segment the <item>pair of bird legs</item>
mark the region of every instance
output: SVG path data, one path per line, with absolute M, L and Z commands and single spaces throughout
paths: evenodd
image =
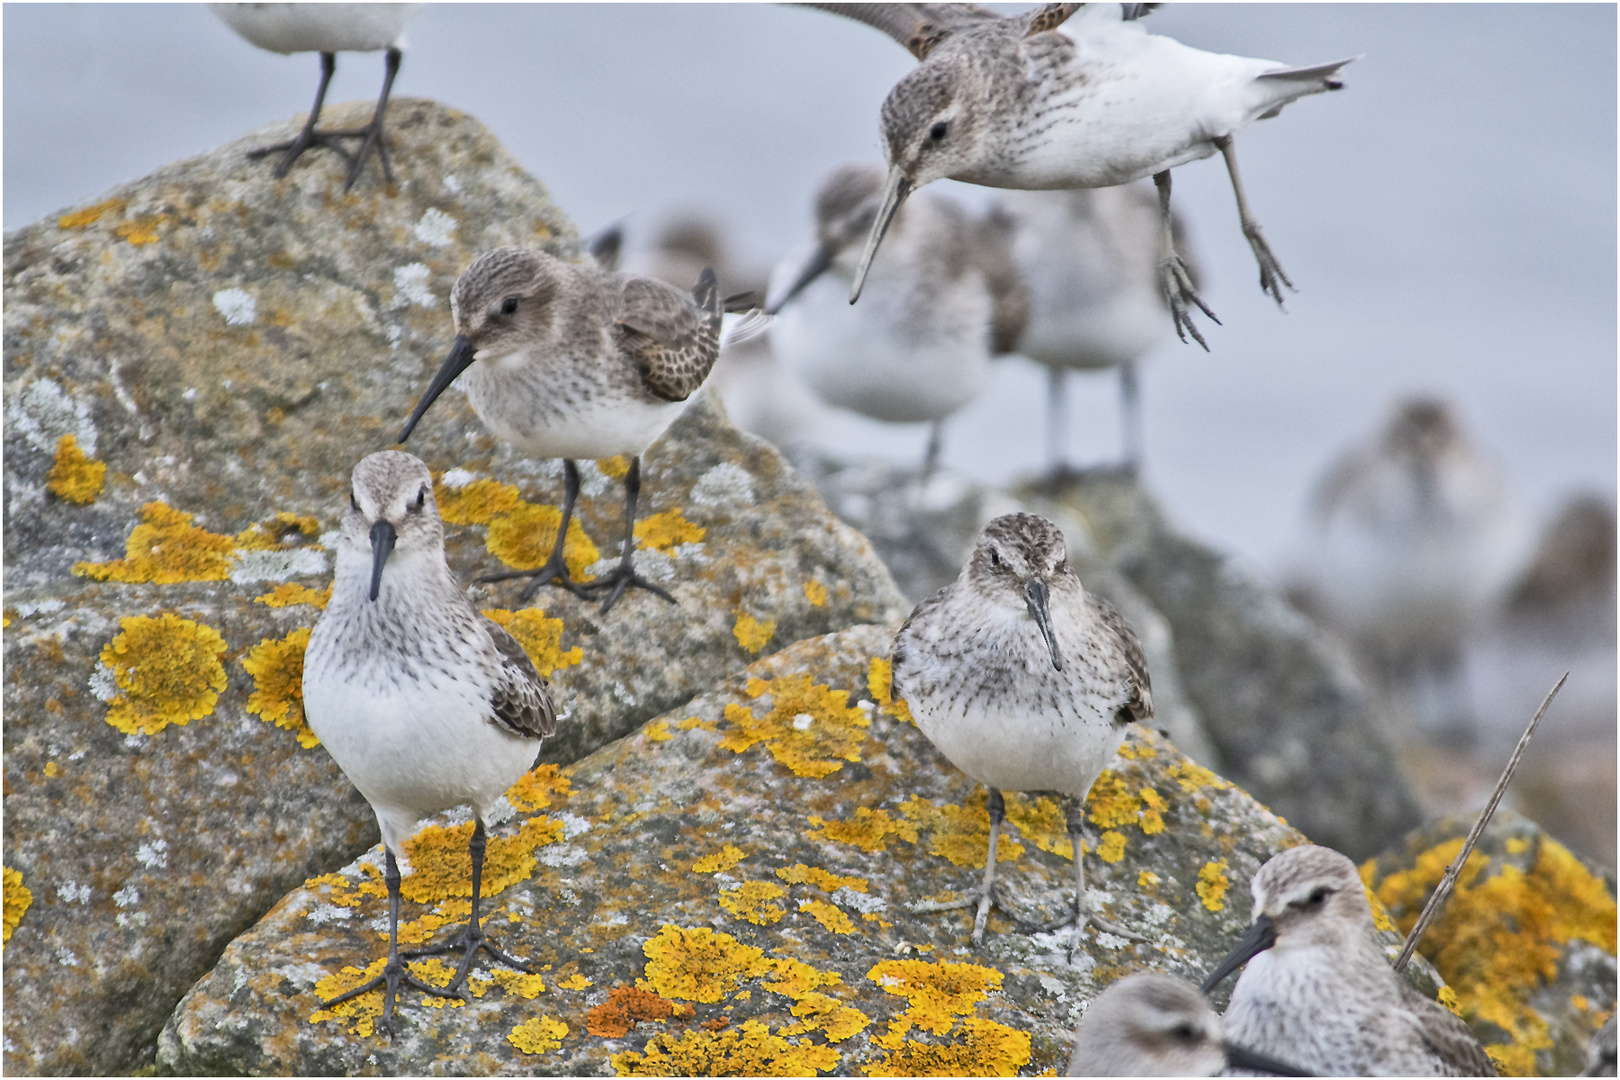
M 1092 910 L 1086 894 L 1083 861 L 1083 833 L 1084 799 L 1065 797 L 1067 832 L 1074 852 L 1075 882 L 1075 899 L 1071 914 L 1047 924 L 1030 924 L 1014 919 L 1025 932 L 1051 932 L 1073 924 L 1076 932 L 1069 946 L 1068 958 L 1071 963 L 1084 926 L 1089 923 L 1097 929 L 1136 942 L 1146 942 L 1146 938 L 1106 920 Z M 997 853 L 1000 828 L 1005 816 L 1005 803 L 1000 789 L 989 788 L 986 807 L 989 818 L 989 837 L 987 858 L 981 887 L 976 894 L 955 901 L 941 902 L 926 901 L 912 906 L 913 913 L 928 913 L 977 907 L 970 939 L 974 947 L 981 947 L 991 903 L 1008 910 L 995 896 Z
M 1142 454 L 1141 420 L 1136 366 L 1134 360 L 1119 364 L 1121 411 L 1123 433 L 1124 457 L 1120 464 L 1092 469 L 1078 469 L 1068 464 L 1064 444 L 1068 426 L 1066 387 L 1068 369 L 1058 366 L 1048 366 L 1048 451 L 1051 467 L 1047 477 L 1039 483 L 1050 491 L 1058 491 L 1074 480 L 1101 474 L 1135 478 L 1139 471 Z
M 1159 195 L 1161 214 L 1160 258 L 1158 271 L 1161 289 L 1171 310 L 1178 337 L 1186 343 L 1188 334 L 1208 352 L 1208 345 L 1191 320 L 1187 306 L 1190 302 L 1219 326 L 1220 320 L 1196 294 L 1189 271 L 1174 247 L 1170 210 L 1171 172 L 1167 169 L 1152 176 Z M 1285 286 L 1291 291 L 1296 290 L 1263 238 L 1259 224 L 1252 215 L 1241 183 L 1232 137 L 1226 136 L 1211 140 L 1223 155 L 1235 194 L 1242 229 L 1258 262 L 1262 291 L 1274 298 L 1281 308 L 1283 301 L 1280 287 Z
M 320 53 L 322 74 L 313 108 L 302 130 L 292 140 L 251 150 L 247 156 L 253 160 L 279 152 L 284 153 L 273 174 L 278 179 L 284 178 L 297 158 L 307 149 L 319 147 L 334 151 L 351 163 L 343 191 L 348 192 L 359 176 L 368 154 L 375 148 L 388 183 L 394 182 L 386 140 L 383 136 L 384 117 L 392 85 L 400 67 L 402 54 L 398 48 L 389 48 L 386 53 L 385 82 L 371 121 L 366 127 L 355 129 L 321 130 L 316 127 L 329 84 L 335 72 L 335 52 Z M 352 154 L 340 144 L 342 139 L 359 138 L 363 140 L 358 152 Z
M 401 985 L 415 988 L 433 996 L 462 998 L 459 988 L 465 982 L 477 953 L 482 950 L 501 963 L 529 974 L 533 973 L 531 967 L 506 953 L 489 942 L 481 928 L 480 911 L 481 874 L 486 846 L 485 824 L 478 819 L 469 846 L 472 863 L 472 897 L 469 923 L 456 937 L 442 945 L 401 953 L 397 942 L 401 878 L 394 853 L 385 846 L 384 880 L 389 893 L 389 944 L 387 960 L 382 973 L 368 982 L 322 1003 L 321 1008 L 328 1008 L 380 988 L 384 989 L 384 1005 L 381 1028 L 392 1037 L 396 998 Z M 461 949 L 462 957 L 453 980 L 445 987 L 432 986 L 410 974 L 404 960 L 440 954 Z
M 580 489 L 580 473 L 574 460 L 564 459 L 565 497 L 560 525 L 550 558 L 539 569 L 497 573 L 475 579 L 480 583 L 492 583 L 526 576 L 532 580 L 520 596 L 525 603 L 545 584 L 555 584 L 579 598 L 592 598 L 596 595 L 607 594 L 599 613 L 605 616 L 627 589 L 633 587 L 644 589 L 671 603 L 676 603 L 675 598 L 666 590 L 638 574 L 633 568 L 634 528 L 641 481 L 639 455 L 631 458 L 626 478 L 625 533 L 620 564 L 604 576 L 583 585 L 571 580 L 564 555 L 566 536 Z

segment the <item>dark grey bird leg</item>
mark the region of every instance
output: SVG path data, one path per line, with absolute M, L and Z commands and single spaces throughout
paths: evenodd
M 943 419 L 936 419 L 930 423 L 929 435 L 922 466 L 921 479 L 924 485 L 937 467 L 941 451 L 942 439 Z
M 572 517 L 580 486 L 579 472 L 575 461 L 564 459 L 565 497 L 560 525 L 551 555 L 543 566 L 534 570 L 511 571 L 481 576 L 475 579 L 479 583 L 493 583 L 526 576 L 533 579 L 520 596 L 522 602 L 527 603 L 543 584 L 555 584 L 577 596 L 584 596 L 583 587 L 570 579 L 564 553 L 567 531 Z
M 1142 462 L 1142 428 L 1136 362 L 1128 360 L 1120 365 L 1121 412 L 1124 449 L 1124 467 L 1127 474 L 1133 477 L 1137 475 Z
M 453 991 L 455 984 L 448 988 L 435 987 L 412 976 L 407 970 L 398 949 L 397 936 L 400 902 L 400 874 L 393 852 L 385 850 L 385 867 L 384 876 L 389 896 L 389 939 L 388 960 L 381 974 L 368 982 L 322 1003 L 321 1008 L 327 1008 L 352 999 L 380 987 L 384 987 L 384 1007 L 381 1023 L 382 1030 L 393 1036 L 393 1017 L 398 990 L 402 984 L 435 996 L 457 998 L 463 996 Z
M 1067 428 L 1066 369 L 1052 365 L 1048 370 L 1048 453 L 1051 464 L 1051 476 L 1055 484 L 1070 474 L 1065 451 Z
M 1161 291 L 1170 308 L 1178 337 L 1185 343 L 1189 335 L 1208 352 L 1208 345 L 1191 320 L 1187 306 L 1189 302 L 1196 306 L 1209 318 L 1219 326 L 1220 320 L 1197 295 L 1188 269 L 1175 249 L 1170 208 L 1171 174 L 1168 169 L 1153 175 L 1153 179 L 1158 191 L 1161 211 L 1161 234 L 1158 270 Z
M 284 178 L 293 164 L 304 151 L 313 147 L 320 147 L 332 150 L 347 160 L 352 161 L 351 155 L 336 141 L 348 134 L 341 132 L 323 132 L 316 128 L 329 84 L 335 72 L 335 53 L 321 52 L 321 78 L 313 107 L 302 130 L 291 140 L 250 150 L 246 156 L 253 161 L 276 152 L 286 151 L 272 173 L 276 179 Z
M 1249 243 L 1259 265 L 1261 288 L 1281 306 L 1283 302 L 1278 281 L 1292 291 L 1297 291 L 1269 248 L 1261 233 L 1261 228 L 1250 211 L 1240 179 L 1233 141 L 1229 135 L 1212 140 L 1223 155 L 1235 194 L 1243 232 Z
M 402 54 L 399 49 L 391 47 L 386 51 L 385 68 L 385 79 L 379 99 L 371 121 L 365 128 L 341 133 L 347 135 L 360 136 L 365 139 L 353 160 L 344 187 L 345 192 L 350 190 L 360 174 L 368 153 L 375 148 L 388 183 L 394 182 L 387 144 L 384 134 L 384 120 L 391 89 L 402 62 Z
M 480 907 L 481 876 L 486 846 L 486 833 L 484 823 L 478 820 L 469 845 L 472 864 L 472 893 L 470 919 L 466 928 L 452 940 L 444 944 L 405 953 L 408 958 L 440 954 L 455 950 L 463 950 L 463 955 L 454 978 L 447 989 L 456 990 L 466 979 L 477 953 L 482 950 L 504 965 L 532 974 L 531 967 L 506 953 L 489 942 L 481 928 Z
M 672 603 L 676 603 L 675 598 L 667 591 L 635 572 L 633 565 L 633 555 L 635 543 L 634 528 L 640 485 L 640 455 L 633 457 L 625 480 L 626 494 L 626 528 L 620 565 L 603 577 L 582 587 L 593 593 L 606 591 L 608 595 L 599 612 L 605 616 L 628 587 L 642 588 Z
M 1067 811 L 1067 833 L 1073 849 L 1076 888 L 1073 914 L 1044 928 L 1049 932 L 1071 924 L 1075 926 L 1075 935 L 1070 944 L 1069 959 L 1071 963 L 1084 926 L 1087 922 L 1099 930 L 1140 943 L 1146 943 L 1146 938 L 1106 920 L 1091 910 L 1085 887 L 1083 844 L 1084 799 L 1069 797 Z
M 975 947 L 981 947 L 989 910 L 994 902 L 995 874 L 1000 827 L 1005 817 L 1004 797 L 998 789 L 988 788 L 986 807 L 989 818 L 989 837 L 987 858 L 981 887 L 976 894 L 958 900 L 945 902 L 924 902 L 910 906 L 910 911 L 918 914 L 957 910 L 977 905 L 974 926 L 969 939 Z

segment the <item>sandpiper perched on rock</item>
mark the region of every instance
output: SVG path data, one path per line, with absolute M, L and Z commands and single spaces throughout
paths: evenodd
M 565 458 L 565 503 L 552 555 L 540 569 L 485 576 L 483 582 L 530 576 L 525 600 L 544 583 L 555 583 L 578 595 L 607 593 L 600 611 L 605 614 L 630 585 L 648 590 L 673 603 L 673 595 L 633 570 L 634 524 L 641 479 L 640 455 L 673 422 L 710 373 L 721 346 L 722 310 L 715 273 L 705 270 L 690 295 L 657 279 L 564 262 L 538 249 L 502 247 L 481 255 L 460 275 L 450 298 L 457 338 L 399 436 L 402 444 L 434 401 L 463 371 L 470 403 L 496 436 L 533 455 Z M 632 455 L 626 478 L 626 532 L 619 566 L 585 587 L 570 581 L 562 551 L 581 482 L 575 459 Z
M 1268 118 L 1299 97 L 1341 87 L 1338 72 L 1349 60 L 1294 69 L 1266 60 L 1205 52 L 1144 31 L 1135 18 L 1152 4 L 1050 4 L 1006 18 L 972 4 L 808 4 L 864 22 L 897 39 L 922 62 L 890 91 L 882 107 L 880 127 L 890 166 L 884 196 L 855 277 L 850 302 L 858 298 L 866 271 L 898 206 L 912 190 L 943 177 L 1000 188 L 1047 189 L 1114 186 L 1152 175 L 1159 189 L 1161 209 L 1158 273 L 1178 333 L 1207 346 L 1190 318 L 1189 302 L 1214 317 L 1200 299 L 1173 242 L 1169 212 L 1172 167 L 1220 152 L 1226 161 L 1245 235 L 1259 263 L 1261 287 L 1281 304 L 1283 286 L 1293 287 L 1262 237 L 1239 180 L 1232 137 L 1253 120 Z
M 433 498 L 431 473 L 419 458 L 387 450 L 364 458 L 353 470 L 350 505 L 342 520 L 331 599 L 311 635 L 304 660 L 303 701 L 309 727 L 376 813 L 385 850 L 385 877 L 390 901 L 388 962 L 380 976 L 323 1004 L 329 1006 L 381 987 L 384 991 L 383 1028 L 391 1033 L 395 999 L 402 983 L 437 996 L 453 996 L 480 950 L 521 971 L 529 968 L 490 944 L 480 927 L 479 900 L 487 820 L 498 799 L 532 766 L 544 739 L 556 731 L 555 710 L 545 682 L 515 638 L 475 609 L 445 563 L 443 525 Z M 401 881 L 396 857 L 422 817 L 463 805 L 471 806 L 476 822 L 470 843 L 472 895 L 470 924 L 449 943 L 406 956 L 462 950 L 456 977 L 446 989 L 424 983 L 407 973 L 396 943 Z
M 1221 1021 L 1195 987 L 1176 977 L 1155 970 L 1133 973 L 1109 985 L 1088 1007 L 1077 1029 L 1067 1076 L 1214 1076 L 1229 1068 L 1245 1068 L 1285 1076 L 1308 1075 L 1290 1065 L 1224 1040 Z
M 1084 886 L 1082 831 L 1085 799 L 1094 781 L 1123 743 L 1126 724 L 1152 717 L 1151 690 L 1144 654 L 1132 629 L 1109 603 L 1085 589 L 1068 564 L 1065 540 L 1056 525 L 1037 515 L 1016 512 L 988 522 L 959 578 L 919 605 L 899 631 L 893 644 L 891 699 L 904 698 L 920 729 L 955 766 L 988 788 L 989 850 L 971 941 L 979 946 L 993 895 L 998 833 L 1004 814 L 1003 790 L 1056 792 L 1067 801 L 1067 828 L 1074 852 L 1076 941 L 1084 921 L 1118 935 L 1143 940 L 1091 913 Z M 972 900 L 917 908 L 939 910 L 970 905 Z
M 1015 349 L 1028 314 L 1027 292 L 1012 263 L 1005 231 L 970 214 L 950 198 L 919 196 L 894 215 L 885 262 L 870 276 L 866 302 L 852 309 L 845 301 L 862 243 L 878 212 L 885 177 L 878 166 L 844 165 L 822 182 L 815 199 L 816 242 L 780 262 L 773 274 L 765 310 L 779 315 L 770 332 L 772 348 L 783 363 L 828 403 L 889 423 L 931 422 L 931 431 L 923 468 L 926 475 L 937 461 L 944 419 L 976 398 L 988 378 L 990 357 Z
M 1224 1019 L 1227 1036 L 1261 1053 L 1286 1057 L 1316 1075 L 1400 1075 L 1495 1076 L 1491 1062 L 1465 1023 L 1447 1009 L 1418 993 L 1393 971 L 1379 942 L 1361 877 L 1349 858 L 1329 848 L 1306 845 L 1283 851 L 1263 865 L 1252 880 L 1253 928 L 1208 976 L 1202 988 L 1206 994 L 1234 970 L 1248 962 L 1233 991 Z
M 351 163 L 343 190 L 352 188 L 370 151 L 376 151 L 388 182 L 394 182 L 383 126 L 387 103 L 402 61 L 401 36 L 406 23 L 422 5 L 415 3 L 213 3 L 210 8 L 241 37 L 259 48 L 285 55 L 297 52 L 318 52 L 321 56 L 321 78 L 313 107 L 303 128 L 292 140 L 251 150 L 248 157 L 256 158 L 275 153 L 283 153 L 273 173 L 277 179 L 284 177 L 304 150 L 317 146 L 334 150 Z M 322 131 L 316 127 L 330 81 L 335 73 L 335 54 L 340 51 L 370 51 L 386 50 L 385 79 L 371 122 L 363 128 Z M 338 141 L 349 137 L 363 140 L 352 156 Z

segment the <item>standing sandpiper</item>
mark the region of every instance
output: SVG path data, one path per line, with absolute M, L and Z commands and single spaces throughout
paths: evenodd
M 1210 974 L 1201 988 L 1206 994 L 1237 967 L 1248 965 L 1234 987 L 1224 1021 L 1228 1036 L 1262 1053 L 1284 1055 L 1317 1075 L 1495 1076 L 1494 1067 L 1466 1024 L 1450 1011 L 1413 990 L 1392 969 L 1378 941 L 1364 887 L 1355 865 L 1339 851 L 1307 844 L 1284 851 L 1263 865 L 1250 883 L 1254 902 L 1252 928 Z
M 919 66 L 896 85 L 882 105 L 880 127 L 890 167 L 880 211 L 873 224 L 851 291 L 852 304 L 859 296 L 866 271 L 897 208 L 912 190 L 942 177 L 999 188 L 1046 189 L 1110 187 L 1153 175 L 1161 200 L 1158 275 L 1178 333 L 1208 347 L 1190 319 L 1189 302 L 1211 317 L 1174 246 L 1169 209 L 1172 167 L 1221 152 L 1234 187 L 1242 228 L 1259 263 L 1261 288 L 1282 304 L 1281 286 L 1293 287 L 1264 240 L 1246 202 L 1235 159 L 1234 133 L 1303 96 L 1341 87 L 1338 72 L 1349 60 L 1302 68 L 1189 48 L 1170 38 L 1146 33 L 1134 19 L 1152 4 L 1051 4 L 1007 18 L 970 4 L 917 4 L 811 4 L 871 25 L 895 38 L 919 59 Z
M 1073 1053 L 1066 1076 L 1214 1076 L 1229 1068 L 1245 1068 L 1283 1076 L 1308 1075 L 1296 1068 L 1226 1041 L 1222 1036 L 1222 1022 L 1195 987 L 1179 978 L 1159 972 L 1145 971 L 1126 976 L 1111 984 L 1088 1007 L 1076 1031 Z
M 249 151 L 250 159 L 284 151 L 273 176 L 283 179 L 302 152 L 316 146 L 333 150 L 351 163 L 344 187 L 346 193 L 357 180 L 369 152 L 375 149 L 388 182 L 394 182 L 384 132 L 384 118 L 391 88 L 402 62 L 401 37 L 405 25 L 421 5 L 417 3 L 214 3 L 210 8 L 238 35 L 259 48 L 285 55 L 297 52 L 320 52 L 322 73 L 314 105 L 302 130 L 293 140 Z M 329 84 L 335 72 L 335 52 L 386 50 L 385 79 L 371 122 L 364 128 L 322 131 L 316 127 Z M 338 141 L 345 138 L 363 139 L 360 149 L 351 156 Z
M 816 243 L 781 262 L 773 274 L 765 310 L 780 314 L 770 330 L 772 348 L 785 365 L 830 404 L 890 423 L 931 422 L 923 473 L 928 475 L 938 458 L 943 420 L 976 398 L 989 377 L 991 357 L 1015 349 L 1028 315 L 1028 294 L 1013 265 L 1005 231 L 973 217 L 951 199 L 921 195 L 895 214 L 885 261 L 870 278 L 866 303 L 852 308 L 845 302 L 861 244 L 877 214 L 885 176 L 878 166 L 845 165 L 826 177 L 816 195 Z
M 388 960 L 382 975 L 323 1004 L 324 1008 L 380 987 L 384 988 L 383 1028 L 391 1034 L 395 1000 L 401 983 L 438 996 L 453 996 L 480 949 L 506 965 L 527 971 L 526 966 L 490 944 L 480 926 L 479 903 L 487 820 L 495 803 L 532 766 L 544 738 L 556 732 L 556 717 L 547 686 L 515 638 L 474 609 L 446 565 L 443 526 L 434 500 L 430 470 L 413 455 L 390 450 L 365 457 L 353 470 L 350 507 L 342 521 L 332 597 L 310 637 L 305 657 L 302 697 L 309 727 L 375 811 L 385 849 L 385 877 L 390 903 Z M 407 973 L 396 943 L 401 881 L 396 859 L 423 816 L 470 804 L 477 822 L 470 842 L 472 894 L 470 923 L 452 942 L 405 956 L 463 950 L 456 977 L 446 989 L 428 985 Z
M 1152 718 L 1152 701 L 1145 658 L 1133 630 L 1108 602 L 1086 591 L 1068 564 L 1065 541 L 1058 527 L 1040 516 L 1017 513 L 995 518 L 982 529 L 976 548 L 957 580 L 919 605 L 897 634 L 892 651 L 891 699 L 905 699 L 920 729 L 955 766 L 988 788 L 989 842 L 984 878 L 971 940 L 980 946 L 993 892 L 998 834 L 1004 815 L 1003 790 L 1056 792 L 1067 801 L 1067 826 L 1074 853 L 1076 942 L 1083 922 L 1136 941 L 1142 938 L 1091 913 L 1084 886 L 1082 831 L 1085 798 L 1094 782 L 1124 741 L 1126 723 Z M 945 910 L 974 903 L 971 899 L 946 905 L 926 904 L 915 910 Z
M 654 278 L 567 263 L 537 249 L 502 247 L 481 255 L 458 278 L 450 301 L 457 335 L 451 350 L 399 435 L 403 444 L 433 401 L 466 370 L 465 391 L 476 411 L 496 436 L 535 456 L 565 458 L 565 503 L 552 555 L 540 569 L 485 576 L 485 582 L 530 576 L 524 600 L 545 583 L 555 583 L 578 595 L 605 592 L 604 615 L 630 585 L 645 589 L 674 604 L 671 594 L 633 571 L 634 527 L 640 483 L 640 455 L 671 424 L 711 371 L 720 349 L 722 316 L 716 276 L 706 269 L 690 295 Z M 620 566 L 585 587 L 571 582 L 562 551 L 581 482 L 575 459 L 632 455 L 626 479 L 626 530 Z

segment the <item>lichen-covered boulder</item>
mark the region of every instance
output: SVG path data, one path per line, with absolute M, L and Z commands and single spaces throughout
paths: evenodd
M 1417 948 L 1448 981 L 1460 1012 L 1506 1076 L 1565 1076 L 1578 1074 L 1585 1065 L 1590 1041 L 1615 1011 L 1617 910 L 1613 877 L 1588 866 L 1531 821 L 1499 809 L 1464 866 L 1450 899 Z M 1403 843 L 1361 866 L 1363 880 L 1376 892 L 1403 933 L 1412 929 L 1428 896 L 1462 848 L 1472 818 L 1446 818 L 1409 835 Z
M 487 131 L 469 117 L 426 101 L 398 100 L 389 110 L 399 184 L 341 194 L 341 162 L 312 154 L 281 182 L 242 151 L 290 133 L 286 122 L 113 191 L 107 198 L 7 235 L 5 245 L 5 998 L 5 1069 L 15 1073 L 118 1073 L 151 1062 L 160 1026 L 225 945 L 300 881 L 350 860 L 376 838 L 370 811 L 301 723 L 301 655 L 331 578 L 330 537 L 346 505 L 349 473 L 358 458 L 390 445 L 449 344 L 448 290 L 477 252 L 504 243 L 540 244 L 566 258 L 577 253 L 572 228 Z M 678 607 L 636 592 L 606 616 L 553 588 L 522 606 L 517 582 L 473 590 L 475 603 L 505 624 L 549 677 L 566 721 L 547 758 L 575 759 L 797 638 L 903 614 L 904 604 L 865 540 L 835 519 L 768 445 L 733 430 L 717 405 L 698 399 L 645 457 L 638 565 L 677 595 Z M 562 488 L 559 463 L 526 461 L 491 438 L 459 394 L 439 403 L 409 444 L 434 470 L 452 569 L 461 577 L 540 563 L 555 529 Z M 568 554 L 580 575 L 619 551 L 624 461 L 582 462 L 585 490 Z M 369 106 L 338 107 L 332 123 L 360 122 Z
M 182 1073 L 503 1073 L 661 1075 L 1033 1075 L 1066 1062 L 1073 1025 L 1087 1001 L 1119 976 L 1149 966 L 1199 980 L 1249 923 L 1248 880 L 1266 857 L 1304 839 L 1247 796 L 1152 732 L 1135 728 L 1087 802 L 1097 847 L 1088 857 L 1088 885 L 1105 915 L 1149 937 L 1145 945 L 1088 930 L 1072 965 L 1065 959 L 1071 931 L 1033 932 L 1013 922 L 1044 923 L 1064 911 L 1074 881 L 1061 811 L 1050 798 L 1010 794 L 1000 863 L 1008 910 L 994 910 L 983 949 L 967 946 L 972 911 L 913 914 L 917 901 L 960 896 L 978 882 L 988 834 L 983 790 L 946 762 L 886 693 L 892 627 L 862 627 L 793 645 L 569 768 L 542 767 L 512 790 L 516 813 L 489 842 L 487 930 L 509 951 L 532 960 L 535 976 L 493 966 L 471 976 L 466 1003 L 406 991 L 393 1040 L 376 1031 L 380 992 L 325 1010 L 319 1003 L 379 970 L 387 943 L 379 849 L 288 894 L 184 999 L 161 1037 L 160 1067 Z M 469 908 L 466 815 L 429 824 L 407 847 L 415 870 L 405 878 L 401 942 L 437 941 Z M 419 977 L 445 985 L 452 968 L 436 957 L 412 965 Z

